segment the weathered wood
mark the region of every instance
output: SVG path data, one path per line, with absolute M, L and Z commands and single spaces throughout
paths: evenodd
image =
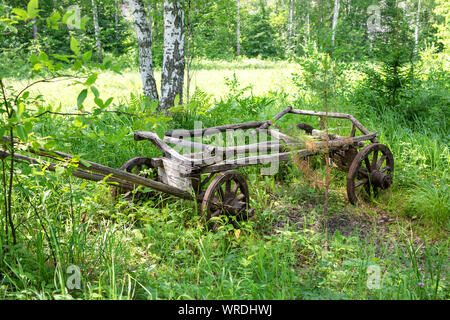
M 191 200 L 192 198 L 191 194 L 172 186 L 167 185 L 163 183 L 149 179 L 144 178 L 140 176 L 120 170 L 101 165 L 87 160 L 80 160 L 78 163 L 78 167 L 87 171 L 99 173 L 105 175 L 110 175 L 114 178 L 120 179 L 135 185 L 139 185 L 154 189 L 154 190 L 170 194 L 181 198 Z M 73 156 L 71 155 L 56 151 L 47 151 L 40 148 L 40 151 L 36 151 L 28 147 L 27 151 L 38 155 L 58 160 L 73 160 Z
M 309 110 L 292 109 L 290 112 L 290 113 L 302 115 L 317 116 L 326 116 L 327 113 L 325 112 Z M 334 118 L 350 119 L 350 115 L 341 113 L 333 113 L 329 112 L 328 115 L 329 117 Z
M 229 160 L 201 168 L 198 172 L 202 173 L 221 172 L 251 165 L 266 164 L 272 162 L 277 162 L 288 161 L 291 155 L 291 152 L 287 152 L 283 153 L 279 153 L 275 154 L 254 156 Z M 307 150 L 303 150 L 299 153 L 305 153 L 306 157 Z
M 251 165 L 262 164 L 266 164 L 272 162 L 281 162 L 289 160 L 292 154 L 297 154 L 301 157 L 304 157 L 321 153 L 327 150 L 330 151 L 335 150 L 347 145 L 357 144 L 362 141 L 369 140 L 377 136 L 377 132 L 367 135 L 330 141 L 327 148 L 326 141 L 315 143 L 316 147 L 311 150 L 302 149 L 289 152 L 278 153 L 266 155 L 260 155 L 228 160 L 208 166 L 203 167 L 199 170 L 194 170 L 193 173 L 204 173 L 219 172 L 227 170 L 230 170 Z
M 351 130 L 350 136 L 352 137 L 355 137 L 356 133 L 356 127 L 352 121 Z
M 272 118 L 272 121 L 276 121 L 280 119 L 282 117 L 290 112 L 293 108 L 292 106 L 289 106 L 287 107 Z M 272 125 L 272 122 L 270 121 L 265 121 L 267 122 L 258 128 L 263 129 L 265 129 L 271 125 Z
M 165 136 L 182 136 L 199 137 L 212 135 L 218 132 L 223 132 L 229 130 L 236 130 L 240 129 L 244 130 L 253 128 L 257 128 L 266 123 L 268 121 L 251 121 L 253 122 L 248 122 L 236 124 L 225 125 L 207 128 L 190 130 L 177 129 L 165 132 Z
M 136 185 L 116 179 L 112 177 L 108 177 L 107 180 L 105 175 L 94 173 L 76 169 L 69 169 L 69 172 L 74 176 L 79 178 L 96 182 L 104 180 L 108 183 L 116 185 L 123 188 L 130 189 L 137 187 Z M 17 161 L 30 163 L 46 167 L 46 169 L 52 172 L 56 172 L 57 164 L 42 160 L 18 154 L 14 154 L 14 157 Z M 11 153 L 0 150 L 0 159 L 5 158 L 10 156 Z
M 297 141 L 296 141 L 291 137 L 276 130 L 268 129 L 261 129 L 263 130 L 267 130 L 267 132 L 268 134 L 276 139 L 283 141 L 288 144 L 299 142 Z
M 136 131 L 134 134 L 134 139 L 137 141 L 144 140 L 148 140 L 153 143 L 156 147 L 160 149 L 166 157 L 173 159 L 187 165 L 200 165 L 204 162 L 202 159 L 198 159 L 188 158 L 182 155 L 169 146 L 162 140 L 156 135 L 158 134 L 148 131 Z
M 327 116 L 331 118 L 335 118 L 346 119 L 350 120 L 362 133 L 366 135 L 370 134 L 370 133 L 353 115 L 341 113 L 322 112 L 318 111 L 307 110 L 291 109 L 290 113 L 303 115 L 318 116 Z M 378 142 L 377 141 L 374 137 L 371 141 L 374 143 Z
M 194 149 L 198 149 L 207 151 L 211 153 L 216 147 L 214 146 L 204 144 L 192 141 L 176 138 L 169 136 L 165 136 L 163 139 L 164 142 L 182 146 L 185 147 L 189 147 Z

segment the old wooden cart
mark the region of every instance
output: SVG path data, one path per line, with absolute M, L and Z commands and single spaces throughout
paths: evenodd
M 258 122 L 249 122 L 202 129 L 168 131 L 161 139 L 155 132 L 143 131 L 135 132 L 134 140 L 148 140 L 162 151 L 163 156 L 156 158 L 137 157 L 127 161 L 119 170 L 89 161 L 77 160 L 72 156 L 61 152 L 27 148 L 26 151 L 63 162 L 75 161 L 78 166 L 70 171 L 74 176 L 94 181 L 104 181 L 112 185 L 114 197 L 121 195 L 145 196 L 145 192 L 137 187 L 147 188 L 186 199 L 199 201 L 202 214 L 206 221 L 222 215 L 231 216 L 241 219 L 248 217 L 249 211 L 249 190 L 245 177 L 236 168 L 260 164 L 275 164 L 290 160 L 293 155 L 302 158 L 323 153 L 329 154 L 332 162 L 338 169 L 348 172 L 347 181 L 347 193 L 349 201 L 354 204 L 363 196 L 376 194 L 379 190 L 388 189 L 392 183 L 392 176 L 394 169 L 394 162 L 392 154 L 387 146 L 377 143 L 377 132 L 369 132 L 353 115 L 338 113 L 329 113 L 296 109 L 288 106 L 271 120 Z M 303 130 L 315 140 L 312 147 L 307 148 L 296 139 L 273 128 L 273 123 L 288 114 L 342 119 L 351 121 L 351 135 L 347 137 L 331 134 L 327 135 L 304 123 L 298 124 L 297 128 Z M 13 154 L 17 160 L 41 165 L 45 164 L 48 170 L 56 170 L 57 164 L 18 154 Z M 218 141 L 227 136 L 231 136 L 232 146 L 218 146 Z M 216 145 L 203 143 L 205 139 L 211 139 L 214 137 Z M 11 155 L 5 151 L 0 151 L 0 159 Z M 240 140 L 243 144 L 235 144 L 235 137 L 245 137 Z M 255 143 L 246 143 L 258 136 Z M 357 129 L 362 135 L 358 136 Z M 262 142 L 261 136 L 265 137 Z

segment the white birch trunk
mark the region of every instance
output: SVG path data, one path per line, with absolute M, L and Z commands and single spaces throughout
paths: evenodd
M 148 97 L 153 101 L 159 101 L 158 93 L 154 76 L 152 54 L 152 36 L 151 29 L 148 23 L 145 7 L 142 0 L 128 0 L 132 15 L 134 18 L 134 24 L 138 42 L 139 52 L 140 71 L 143 87 L 144 95 Z
M 193 34 L 192 31 L 191 10 L 191 0 L 188 0 L 187 11 L 187 23 L 186 27 L 187 31 L 186 46 L 186 75 L 187 73 L 186 80 L 186 101 L 188 105 L 190 102 L 190 91 L 191 75 L 190 68 L 192 59 L 191 56 L 190 45 Z
M 119 41 L 119 13 L 118 0 L 114 0 L 115 12 L 115 20 L 114 18 L 115 24 L 115 33 L 116 41 Z
M 306 0 L 307 4 L 306 21 L 306 31 L 305 44 L 306 46 L 309 41 L 310 37 L 310 0 Z
M 293 4 L 294 0 L 290 0 L 289 3 L 289 7 L 288 26 L 288 45 L 290 49 L 292 45 L 293 29 Z
M 98 14 L 97 5 L 95 0 L 91 0 L 92 6 L 93 19 L 95 35 L 96 43 L 97 50 L 100 61 L 103 62 L 103 55 L 102 44 L 100 40 L 100 32 L 99 27 Z
M 237 0 L 237 47 L 236 52 L 237 56 L 240 56 L 241 47 L 240 44 L 240 9 L 240 0 Z
M 182 104 L 183 100 L 183 92 L 185 61 L 185 36 L 184 9 L 181 0 L 174 1 L 164 0 L 164 35 L 163 58 L 162 76 L 161 85 L 161 93 L 160 110 L 166 110 L 173 106 L 176 96 L 179 95 L 179 103 Z
M 334 49 L 335 43 L 335 30 L 337 25 L 339 14 L 340 4 L 340 0 L 335 0 L 333 13 L 332 32 L 332 45 Z
M 414 37 L 415 43 L 414 50 L 414 54 L 416 54 L 417 53 L 419 36 L 420 20 L 421 1 L 422 0 L 418 0 L 418 8 L 416 17 L 416 21 Z

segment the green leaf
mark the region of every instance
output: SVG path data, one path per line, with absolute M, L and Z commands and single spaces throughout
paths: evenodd
M 49 24 L 53 26 L 53 25 L 57 25 L 57 24 L 61 17 L 60 13 L 56 11 L 57 12 L 55 12 L 48 18 Z
M 110 97 L 110 98 L 106 100 L 104 104 L 104 108 L 107 108 L 112 102 L 114 98 L 112 97 Z
M 84 84 L 84 85 L 89 86 L 90 86 L 95 83 L 96 79 L 97 81 L 98 74 L 94 73 L 95 74 L 90 75 Z
M 83 62 L 86 63 L 90 61 L 92 57 L 92 51 L 88 51 L 84 53 L 82 57 Z
M 27 132 L 31 132 L 33 128 L 33 126 L 31 122 L 25 122 L 24 125 L 24 127 Z
M 30 58 L 30 62 L 32 66 L 33 66 L 39 62 L 39 59 L 37 55 L 35 54 L 31 54 Z
M 98 98 L 100 94 L 99 93 L 98 89 L 96 87 L 92 86 L 90 88 L 93 93 L 96 99 L 97 98 Z
M 80 44 L 78 40 L 72 36 L 71 39 L 70 44 L 70 48 L 78 57 L 81 53 L 80 48 Z
M 74 63 L 72 69 L 72 70 L 77 71 L 77 70 L 81 69 L 82 65 L 82 63 L 78 58 Z
M 94 98 L 94 100 L 95 104 L 101 108 L 104 108 L 104 104 L 102 99 L 98 98 Z
M 48 55 L 44 52 L 40 52 L 39 56 L 39 60 L 42 62 L 47 62 L 48 60 Z
M 17 134 L 21 141 L 26 142 L 28 141 L 28 136 L 23 126 L 19 125 L 15 127 Z
M 77 119 L 76 118 L 73 122 L 74 127 L 79 128 L 81 128 L 83 126 L 83 122 L 82 122 Z
M 88 17 L 83 17 L 80 22 L 80 28 L 84 31 L 86 31 L 86 26 L 87 22 L 91 19 Z
M 91 165 L 86 160 L 80 159 L 79 162 L 86 167 L 90 167 Z
M 18 118 L 20 119 L 25 110 L 25 105 L 23 103 L 19 103 L 17 113 Z
M 165 135 L 165 131 L 166 131 L 165 125 L 161 124 L 158 124 L 155 129 L 156 134 L 157 134 L 160 139 L 163 139 Z
M 29 19 L 29 15 L 28 14 L 25 10 L 19 8 L 15 8 L 13 9 L 12 10 L 12 14 L 13 12 L 16 16 L 15 18 L 19 20 L 27 20 Z
M 69 56 L 67 55 L 52 54 L 53 57 L 57 59 L 65 62 L 70 63 L 69 58 Z
M 27 6 L 27 12 L 30 19 L 32 19 L 36 17 L 38 15 L 39 11 L 38 6 L 39 8 L 38 0 L 30 0 Z
M 85 90 L 82 90 L 78 96 L 77 101 L 77 105 L 79 110 L 81 108 L 86 98 L 88 93 L 87 89 L 83 89 Z

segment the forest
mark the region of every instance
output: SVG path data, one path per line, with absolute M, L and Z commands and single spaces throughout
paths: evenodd
M 448 300 L 450 203 L 449 174 L 450 1 L 441 0 L 0 0 L 0 300 Z

